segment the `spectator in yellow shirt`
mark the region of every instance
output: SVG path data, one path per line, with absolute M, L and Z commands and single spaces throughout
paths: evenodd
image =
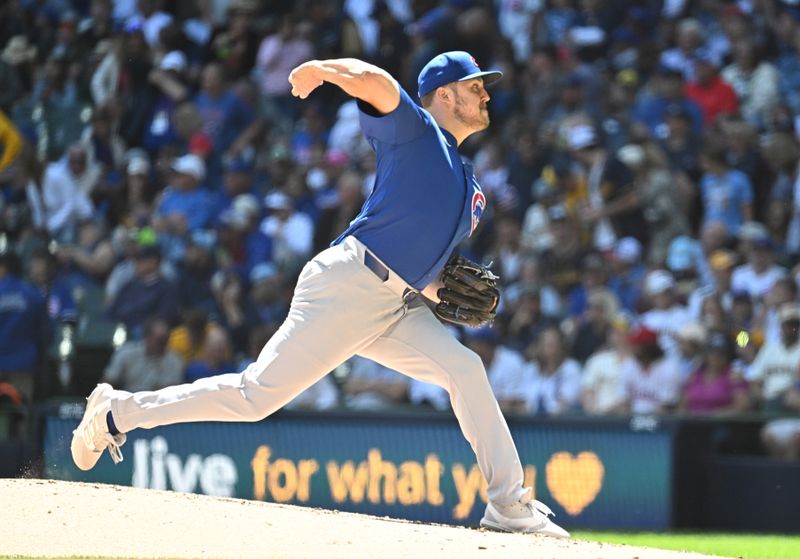
M 23 144 L 22 136 L 13 123 L 9 120 L 4 112 L 0 111 L 0 148 L 2 148 L 2 152 L 0 152 L 0 172 L 4 171 L 15 160 L 22 150 Z

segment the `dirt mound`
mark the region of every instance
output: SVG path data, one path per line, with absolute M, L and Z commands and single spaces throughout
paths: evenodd
M 477 558 L 598 559 L 697 559 L 708 556 L 588 542 L 559 540 L 535 535 L 502 534 L 456 527 L 420 524 L 355 514 L 251 501 L 106 485 L 44 480 L 7 479 L 0 482 L 0 555 L 92 555 L 138 557 L 192 557 L 283 559 L 307 558 L 332 559 L 446 558 L 467 559 Z

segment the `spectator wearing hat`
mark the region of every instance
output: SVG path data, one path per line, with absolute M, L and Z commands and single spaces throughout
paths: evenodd
M 776 281 L 763 298 L 761 307 L 757 310 L 754 319 L 754 328 L 762 330 L 765 342 L 774 343 L 780 341 L 781 329 L 779 317 L 779 310 L 783 305 L 797 300 L 798 296 L 798 288 L 797 284 L 793 278 L 787 275 L 776 280 Z
M 176 285 L 162 275 L 160 270 L 161 254 L 157 244 L 140 246 L 136 254 L 135 273 L 134 277 L 121 287 L 115 298 L 109 301 L 106 311 L 109 318 L 124 325 L 129 339 L 142 339 L 144 322 L 152 316 L 158 316 L 166 320 L 169 325 L 173 324 L 177 318 L 178 291 Z
M 103 374 L 103 382 L 112 383 L 121 390 L 134 391 L 150 391 L 181 383 L 184 377 L 183 372 L 184 365 L 178 354 L 169 347 L 168 342 L 170 335 L 169 326 L 162 318 L 154 317 L 146 320 L 143 326 L 143 336 L 141 340 L 130 341 L 116 349 Z
M 250 289 L 248 293 L 248 322 L 252 325 L 267 323 L 281 324 L 288 314 L 289 308 L 287 299 L 286 286 L 283 275 L 273 263 L 263 262 L 255 266 L 250 273 L 249 279 Z
M 644 326 L 658 334 L 658 341 L 664 351 L 673 359 L 677 356 L 677 345 L 674 338 L 675 333 L 683 326 L 691 320 L 687 308 L 679 303 L 675 292 L 676 284 L 673 275 L 665 270 L 656 270 L 649 273 L 646 278 L 644 288 L 651 307 L 641 315 L 641 321 Z
M 546 282 L 554 287 L 560 296 L 565 298 L 572 289 L 580 284 L 580 270 L 586 251 L 580 237 L 576 232 L 577 224 L 570 217 L 565 206 L 561 204 L 556 204 L 548 209 L 548 217 L 553 243 L 551 248 L 543 252 L 541 256 L 541 266 L 542 274 Z
M 151 85 L 149 92 L 137 92 L 134 84 L 132 101 L 136 107 L 133 113 L 138 116 L 138 113 L 148 113 L 144 118 L 143 133 L 140 141 L 152 157 L 166 146 L 179 143 L 179 139 L 174 120 L 177 107 L 189 98 L 190 90 L 185 82 L 188 63 L 186 56 L 182 51 L 173 50 L 166 53 L 160 60 L 157 67 L 150 69 L 145 82 Z M 144 103 L 148 98 L 152 100 L 146 106 L 138 107 L 138 103 Z
M 105 300 L 108 301 L 116 298 L 123 286 L 135 277 L 137 256 L 141 248 L 150 245 L 156 245 L 158 241 L 155 231 L 150 227 L 135 228 L 122 225 L 116 228 L 112 234 L 111 240 L 116 262 L 105 282 Z M 176 279 L 175 267 L 162 259 L 161 266 L 161 275 L 169 279 Z
M 581 381 L 582 370 L 579 363 L 568 356 L 566 337 L 559 328 L 554 326 L 545 329 L 524 351 L 527 359 L 526 376 L 524 387 L 526 404 L 525 408 L 528 414 L 544 416 L 552 416 L 566 414 L 577 410 L 580 403 Z
M 658 333 L 644 325 L 639 325 L 629 333 L 628 342 L 632 349 L 634 360 L 625 364 L 621 370 L 624 398 L 624 409 L 633 414 L 663 414 L 672 411 L 677 405 L 680 399 L 681 383 L 680 372 L 675 361 L 667 357 L 659 344 Z
M 772 112 L 780 101 L 779 90 L 779 76 L 775 66 L 762 58 L 761 54 L 752 39 L 745 39 L 734 44 L 732 50 L 733 59 L 732 63 L 724 68 L 721 73 L 723 79 L 733 87 L 739 99 L 742 116 L 753 125 L 760 129 L 770 120 Z
M 679 299 L 686 301 L 691 293 L 700 285 L 708 285 L 711 281 L 708 266 L 705 260 L 700 243 L 686 234 L 673 238 L 669 245 L 665 262 L 666 269 L 672 273 L 676 281 L 676 289 Z
M 612 269 L 608 283 L 609 288 L 619 301 L 621 308 L 628 312 L 633 313 L 638 312 L 642 293 L 642 287 L 646 273 L 646 268 L 642 260 L 642 244 L 633 237 L 623 237 L 617 241 L 611 255 L 610 262 Z
M 696 189 L 695 182 L 700 178 L 702 171 L 700 167 L 700 152 L 703 145 L 703 139 L 692 130 L 692 120 L 690 115 L 681 105 L 672 105 L 666 110 L 662 137 L 655 138 L 659 146 L 666 157 L 668 169 L 673 173 L 673 179 L 676 189 L 675 193 L 683 212 L 687 214 L 694 221 L 696 216 L 688 214 L 695 212 L 694 199 Z
M 742 224 L 752 219 L 752 212 L 753 192 L 752 185 L 747 175 L 735 169 L 731 169 L 727 161 L 724 150 L 711 146 L 703 150 L 701 157 L 701 165 L 703 169 L 703 174 L 700 181 L 700 190 L 703 208 L 702 224 L 706 224 L 714 221 L 722 221 L 726 226 L 730 235 L 737 235 Z
M 706 49 L 698 51 L 694 63 L 694 78 L 689 80 L 685 87 L 685 91 L 687 98 L 695 102 L 701 109 L 705 126 L 713 124 L 720 115 L 733 115 L 737 113 L 739 108 L 739 103 L 736 93 L 732 87 L 720 77 L 718 62 L 712 53 Z
M 181 309 L 203 309 L 207 314 L 216 310 L 216 301 L 210 285 L 211 280 L 216 270 L 217 262 L 216 253 L 218 238 L 215 232 L 210 230 L 202 230 L 191 234 L 188 238 L 183 258 L 176 263 L 175 280 L 180 287 L 179 294 L 179 305 Z
M 578 216 L 582 224 L 587 225 L 592 236 L 593 247 L 601 252 L 611 250 L 617 238 L 631 236 L 643 243 L 647 242 L 647 228 L 641 203 L 641 195 L 634 185 L 632 171 L 614 155 L 610 154 L 599 145 L 594 128 L 588 125 L 578 124 L 570 129 L 568 142 L 571 155 L 583 166 L 587 177 L 588 199 L 586 204 L 578 210 Z
M 763 411 L 775 411 L 781 408 L 783 395 L 793 386 L 800 357 L 800 305 L 793 303 L 787 303 L 780 307 L 778 316 L 781 326 L 781 339 L 777 342 L 765 342 L 759 351 L 753 363 L 747 370 L 747 379 L 751 384 L 753 397 Z
M 228 160 L 223 163 L 224 172 L 222 178 L 222 187 L 215 195 L 214 221 L 218 222 L 223 212 L 231 208 L 233 203 L 234 199 L 241 195 L 248 195 L 255 198 L 254 178 L 253 174 L 254 170 L 253 160 L 243 157 L 237 157 Z M 255 199 L 259 212 L 260 214 L 260 203 Z
M 703 122 L 701 110 L 694 101 L 687 98 L 684 91 L 684 79 L 682 70 L 668 65 L 661 64 L 651 79 L 652 94 L 643 98 L 634 109 L 633 116 L 634 120 L 645 125 L 649 131 L 651 138 L 658 140 L 665 138 L 667 133 L 666 120 L 668 113 L 678 108 L 685 113 L 691 125 L 691 133 L 699 136 L 702 132 Z
M 33 400 L 35 380 L 38 365 L 47 345 L 47 312 L 44 299 L 33 285 L 22 278 L 22 272 L 18 256 L 10 250 L 0 252 L 0 382 L 10 384 L 28 401 Z
M 675 339 L 678 345 L 677 362 L 680 372 L 682 381 L 686 381 L 698 368 L 702 363 L 704 351 L 708 336 L 708 330 L 704 324 L 697 322 L 688 322 L 681 327 L 675 334 Z
M 137 10 L 130 15 L 126 22 L 126 26 L 131 26 L 136 25 L 141 27 L 144 36 L 149 46 L 154 49 L 158 44 L 159 38 L 161 30 L 170 25 L 173 21 L 173 17 L 169 14 L 161 10 L 162 4 L 161 0 L 138 0 L 136 6 Z
M 726 249 L 717 249 L 711 253 L 707 260 L 712 279 L 709 283 L 698 287 L 689 295 L 687 305 L 690 314 L 694 319 L 699 319 L 701 306 L 705 297 L 718 296 L 725 311 L 730 312 L 732 305 L 731 282 L 732 274 L 737 262 L 736 252 Z
M 293 200 L 284 192 L 277 190 L 265 196 L 264 203 L 267 213 L 260 226 L 260 231 L 271 240 L 273 249 L 273 261 L 278 264 L 281 269 L 287 270 L 298 269 L 309 255 L 312 248 L 314 229 L 314 224 L 310 217 L 303 213 L 295 211 Z
M 181 244 L 181 249 L 171 249 L 170 259 L 174 259 L 182 253 L 182 247 L 187 234 L 205 228 L 210 222 L 212 209 L 210 192 L 200 186 L 205 178 L 205 165 L 202 159 L 194 154 L 188 154 L 175 159 L 171 166 L 172 172 L 170 184 L 163 193 L 154 211 L 153 226 L 161 234 L 161 240 L 171 246 Z
M 583 411 L 589 415 L 607 415 L 623 411 L 625 404 L 625 394 L 622 376 L 622 371 L 635 365 L 627 339 L 630 326 L 630 317 L 626 314 L 618 313 L 610 319 L 610 330 L 606 343 L 589 357 L 585 364 L 581 381 L 581 400 Z
M 634 186 L 641 196 L 644 216 L 648 230 L 647 262 L 654 266 L 663 266 L 668 244 L 672 238 L 689 233 L 689 226 L 683 211 L 683 204 L 672 173 L 668 170 L 668 163 L 663 153 L 655 143 L 649 142 L 642 145 L 636 144 L 625 145 L 618 151 L 617 157 L 633 171 Z
M 713 332 L 705 342 L 703 363 L 691 375 L 684 386 L 679 411 L 691 414 L 704 414 L 725 415 L 744 412 L 750 407 L 748 384 L 743 379 L 733 374 L 731 366 L 731 348 L 729 339 L 723 332 Z
M 549 212 L 550 208 L 564 202 L 561 186 L 566 181 L 573 180 L 569 176 L 572 171 L 569 161 L 557 161 L 543 167 L 540 176 L 534 180 L 530 188 L 530 195 L 531 203 L 526 208 L 522 225 L 521 238 L 522 246 L 538 254 L 552 248 L 554 243 L 550 228 Z
M 777 280 L 788 275 L 788 270 L 774 263 L 774 249 L 772 240 L 759 230 L 752 235 L 744 237 L 745 242 L 744 247 L 746 254 L 747 262 L 734 269 L 731 280 L 732 291 L 743 291 L 748 293 L 755 302 L 760 302 L 766 296 Z
M 0 92 L 0 110 L 9 111 L 14 105 L 30 88 L 30 83 L 26 83 L 29 75 L 24 70 L 25 66 L 35 61 L 37 47 L 28 44 L 27 35 L 17 35 L 10 38 L 0 54 L 0 83 L 4 84 Z

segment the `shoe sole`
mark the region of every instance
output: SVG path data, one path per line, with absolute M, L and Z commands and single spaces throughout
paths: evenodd
M 99 384 L 93 391 L 88 398 L 83 418 L 80 424 L 73 432 L 73 436 L 71 442 L 71 453 L 73 461 L 78 468 L 84 471 L 91 470 L 99 460 L 103 451 L 98 451 L 88 448 L 79 434 L 84 431 L 88 422 L 93 420 L 98 403 L 98 399 L 104 396 L 111 387 L 109 384 Z
M 569 539 L 572 537 L 565 530 L 563 534 L 558 532 L 548 530 L 549 524 L 554 524 L 551 522 L 537 530 L 521 531 L 523 530 L 513 530 L 505 527 L 493 521 L 484 518 L 480 522 L 480 526 L 489 530 L 505 533 L 515 533 L 536 534 L 540 534 L 561 539 Z

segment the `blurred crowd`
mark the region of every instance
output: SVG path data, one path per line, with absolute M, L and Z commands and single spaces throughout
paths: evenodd
M 758 411 L 784 417 L 765 431 L 763 440 L 777 453 L 799 453 L 800 355 L 798 290 L 800 242 L 800 7 L 791 0 L 175 0 L 9 0 L 0 6 L 0 398 L 16 403 L 74 393 L 80 348 L 108 348 L 96 374 L 126 390 L 146 390 L 221 373 L 237 372 L 256 357 L 287 312 L 297 274 L 306 260 L 331 242 L 357 213 L 373 185 L 375 157 L 360 133 L 357 104 L 333 86 L 322 87 L 304 102 L 291 97 L 288 76 L 294 66 L 314 58 L 358 57 L 388 70 L 413 97 L 420 68 L 438 51 L 467 49 L 484 69 L 501 69 L 505 77 L 489 89 L 492 126 L 462 145 L 489 200 L 485 216 L 462 250 L 474 259 L 492 263 L 504 289 L 499 314 L 493 328 L 453 332 L 482 358 L 503 410 L 527 415 L 661 413 L 731 414 Z M 446 393 L 354 357 L 290 404 L 311 409 L 449 408 Z

